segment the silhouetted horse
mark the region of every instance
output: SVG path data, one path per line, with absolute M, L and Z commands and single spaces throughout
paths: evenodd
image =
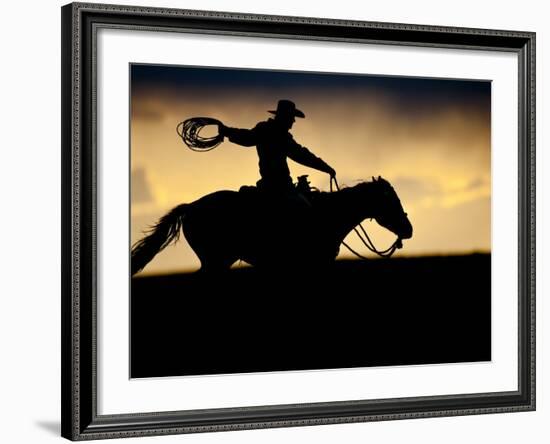
M 392 186 L 385 179 L 377 178 L 333 193 L 323 192 L 311 192 L 307 197 L 311 205 L 298 204 L 296 199 L 269 197 L 258 191 L 219 191 L 205 196 L 191 203 L 177 206 L 159 220 L 146 237 L 136 243 L 132 250 L 132 274 L 139 273 L 156 254 L 171 243 L 177 241 L 182 230 L 189 244 L 201 261 L 201 271 L 213 271 L 226 269 L 239 259 L 256 266 L 313 267 L 332 263 L 338 254 L 339 247 L 348 233 L 365 219 L 372 218 L 402 239 L 412 238 L 412 227 Z

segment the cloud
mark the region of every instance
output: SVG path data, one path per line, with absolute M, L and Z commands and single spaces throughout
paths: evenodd
M 164 119 L 164 115 L 162 113 L 152 109 L 146 109 L 136 108 L 132 110 L 132 119 L 139 119 L 148 121 L 153 122 L 160 122 Z
M 412 177 L 401 176 L 391 181 L 393 187 L 400 197 L 402 203 L 411 203 L 428 198 L 439 198 L 443 195 L 443 190 L 437 182 L 429 179 L 420 179 Z
M 152 123 L 162 123 L 166 116 L 161 103 L 154 95 L 142 96 L 136 94 L 132 96 L 131 111 L 131 117 L 134 119 Z
M 489 184 L 484 178 L 478 177 L 474 179 L 464 187 L 463 191 L 473 191 L 478 190 L 481 188 L 487 187 Z
M 131 198 L 132 204 L 146 203 L 150 203 L 154 202 L 154 200 L 149 183 L 147 179 L 145 169 L 143 168 L 137 168 L 131 171 Z
M 413 238 L 407 242 L 406 254 L 421 254 L 441 252 L 452 252 L 491 251 L 491 201 L 489 197 L 481 197 L 449 207 L 443 207 L 419 208 L 409 213 L 409 217 L 414 228 Z

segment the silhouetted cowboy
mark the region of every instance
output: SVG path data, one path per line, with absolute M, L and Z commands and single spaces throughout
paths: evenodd
M 310 167 L 329 174 L 333 178 L 337 172 L 321 159 L 313 154 L 306 148 L 297 143 L 289 132 L 295 121 L 295 117 L 304 118 L 304 113 L 296 108 L 295 104 L 289 100 L 279 100 L 276 111 L 267 111 L 276 117 L 258 123 L 253 129 L 241 129 L 227 127 L 223 124 L 219 125 L 220 135 L 226 137 L 232 142 L 244 146 L 256 146 L 259 159 L 259 167 L 261 179 L 257 184 L 261 190 L 276 193 L 285 193 L 292 192 L 294 188 L 287 162 L 287 157 L 302 165 Z

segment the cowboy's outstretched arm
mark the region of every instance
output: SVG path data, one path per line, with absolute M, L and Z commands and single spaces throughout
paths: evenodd
M 306 148 L 300 145 L 293 140 L 291 141 L 288 152 L 288 157 L 296 162 L 308 167 L 313 168 L 326 173 L 333 177 L 336 175 L 336 171 L 329 165 L 320 158 L 316 156 L 312 153 Z
M 228 138 L 232 142 L 239 145 L 244 146 L 255 146 L 258 142 L 258 133 L 256 127 L 252 129 L 247 129 L 233 128 L 222 125 L 219 128 L 220 135 Z

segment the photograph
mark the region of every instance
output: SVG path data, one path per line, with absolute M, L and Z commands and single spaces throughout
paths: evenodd
M 130 376 L 134 378 L 433 364 L 491 361 L 491 80 L 457 79 L 149 64 L 130 64 L 130 213 L 131 217 Z

